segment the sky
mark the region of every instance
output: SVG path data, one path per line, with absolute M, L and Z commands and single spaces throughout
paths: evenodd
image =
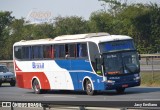
M 103 9 L 102 5 L 101 7 L 102 2 L 100 2 L 97 0 L 0 0 L 0 11 L 12 11 L 12 16 L 14 16 L 18 19 L 23 18 L 21 17 L 27 18 L 27 17 L 31 11 L 32 10 L 38 10 L 47 11 L 51 13 L 52 15 L 52 17 L 63 16 L 61 17 L 70 16 L 78 16 L 83 18 L 87 20 L 89 19 L 91 13 L 96 11 L 99 10 Z M 152 2 L 155 3 L 160 4 L 160 0 L 128 0 L 129 3 L 148 3 Z

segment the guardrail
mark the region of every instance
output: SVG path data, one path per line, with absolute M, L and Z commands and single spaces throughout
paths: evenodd
M 0 63 L 13 63 L 13 60 L 0 60 Z
M 0 64 L 6 64 L 7 66 L 8 68 L 9 66 L 9 64 L 14 62 L 12 61 L 14 60 L 0 60 Z
M 151 57 L 160 58 L 160 54 L 140 54 L 141 58 L 146 58 L 150 57 L 151 59 Z

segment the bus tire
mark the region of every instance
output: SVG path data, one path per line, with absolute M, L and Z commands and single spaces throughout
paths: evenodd
M 92 87 L 92 84 L 90 80 L 87 80 L 86 83 L 85 88 L 86 86 L 86 93 L 89 95 L 94 95 L 95 93 L 95 92 Z
M 123 94 L 125 90 L 125 88 L 117 88 L 116 91 L 118 94 Z
M 41 88 L 40 90 L 40 85 L 37 79 L 34 79 L 32 85 L 33 89 L 35 94 L 41 94 L 42 92 Z

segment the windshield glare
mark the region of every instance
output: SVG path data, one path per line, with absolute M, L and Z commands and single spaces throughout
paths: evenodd
M 134 73 L 139 72 L 140 68 L 139 70 L 139 62 L 138 57 L 136 52 L 127 52 L 123 53 L 114 53 L 104 54 L 104 64 L 105 74 L 108 75 L 126 74 Z

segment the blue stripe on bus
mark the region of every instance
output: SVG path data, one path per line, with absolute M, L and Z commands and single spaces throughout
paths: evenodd
M 106 87 L 104 87 L 104 83 L 102 83 L 102 77 L 98 76 L 99 75 L 94 74 L 90 64 L 89 61 L 88 61 L 84 59 L 77 59 L 79 60 L 75 59 L 77 60 L 72 59 L 74 60 L 69 59 L 65 59 L 63 60 L 55 60 L 55 61 L 60 67 L 65 69 L 68 70 L 72 79 L 74 87 L 74 90 L 82 90 L 83 88 L 83 81 L 84 77 L 88 76 L 89 77 L 90 77 L 94 85 L 94 89 L 97 90 L 102 90 Z
M 92 71 L 91 65 L 90 64 L 88 60 L 82 59 L 77 59 L 79 60 L 75 59 L 74 60 L 68 59 L 63 59 L 65 60 L 61 59 L 58 59 L 54 61 L 59 65 L 57 66 L 60 66 L 62 68 L 69 70 L 81 70 Z

